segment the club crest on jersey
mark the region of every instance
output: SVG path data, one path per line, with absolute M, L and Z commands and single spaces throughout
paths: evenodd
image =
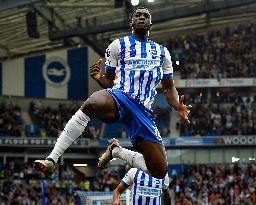
M 151 53 L 152 58 L 156 58 L 157 57 L 157 53 L 156 49 L 152 49 L 150 50 L 149 51 L 150 55 Z
M 108 47 L 106 50 L 106 57 L 109 58 L 110 56 L 110 49 Z
M 43 76 L 45 81 L 49 84 L 56 87 L 63 86 L 67 84 L 69 82 L 71 74 L 70 68 L 68 64 L 67 64 L 65 60 L 59 57 L 49 57 L 45 62 L 43 66 Z

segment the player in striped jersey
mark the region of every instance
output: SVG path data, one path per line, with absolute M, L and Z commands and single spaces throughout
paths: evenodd
M 132 159 L 135 165 L 139 168 L 157 178 L 163 178 L 167 172 L 167 165 L 166 154 L 162 139 L 156 126 L 151 108 L 152 103 L 156 94 L 156 88 L 161 83 L 166 98 L 168 102 L 179 114 L 185 121 L 189 122 L 188 117 L 190 106 L 183 104 L 184 96 L 179 97 L 172 79 L 173 74 L 173 70 L 170 53 L 165 47 L 149 39 L 149 31 L 152 25 L 151 20 L 151 15 L 148 9 L 142 8 L 138 8 L 132 14 L 130 23 L 132 30 L 132 35 L 120 38 L 113 41 L 106 50 L 105 74 L 101 75 L 102 60 L 91 66 L 90 73 L 91 77 L 99 83 L 103 89 L 92 94 L 72 117 L 68 122 L 59 137 L 50 155 L 44 160 L 35 160 L 34 165 L 36 170 L 44 173 L 53 172 L 55 165 L 66 149 L 80 136 L 90 119 L 95 117 L 105 122 L 111 123 L 117 121 L 122 122 L 126 127 L 133 146 L 142 154 L 133 154 Z M 113 149 L 116 144 L 111 144 L 99 162 L 99 167 L 104 168 L 111 158 L 112 150 L 117 151 L 121 149 Z M 123 155 L 120 158 L 130 157 L 123 148 L 119 155 Z
M 130 189 L 130 204 L 133 205 L 161 205 L 162 199 L 164 203 L 164 205 L 170 205 L 171 201 L 169 189 L 169 179 L 168 174 L 162 179 L 158 179 L 151 176 L 147 174 L 139 169 L 135 168 L 131 168 L 114 191 L 113 194 L 113 205 L 121 205 L 120 200 L 120 196 L 125 189 L 128 188 Z

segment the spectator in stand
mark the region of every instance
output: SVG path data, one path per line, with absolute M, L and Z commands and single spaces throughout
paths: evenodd
M 182 174 L 179 178 L 175 175 L 172 176 L 171 185 L 175 193 L 176 205 L 192 204 L 205 205 L 256 205 L 256 168 L 255 164 L 211 164 L 207 165 L 203 165 L 184 165 Z M 39 176 L 32 172 L 32 168 L 29 164 L 18 161 L 16 162 L 12 161 L 7 164 L 0 164 L 0 173 L 4 172 L 0 181 L 0 205 L 23 204 L 41 204 L 41 192 Z M 46 196 L 49 204 L 63 204 L 74 205 L 74 190 L 79 190 L 81 180 L 77 181 L 75 173 L 70 166 L 65 166 L 60 169 L 61 173 L 56 172 L 58 178 L 48 179 L 45 184 L 46 190 Z M 120 170 L 116 169 L 117 171 L 107 169 L 105 170 L 100 170 L 95 178 L 93 179 L 89 190 L 98 191 L 113 191 L 116 186 L 125 173 L 120 174 Z M 80 190 L 88 189 L 87 185 Z
M 22 122 L 23 124 L 21 117 L 21 110 L 19 106 L 12 103 L 8 103 L 8 104 L 4 101 L 3 100 L 0 104 L 0 136 L 12 136 L 19 137 L 23 134 L 21 133 L 22 129 Z
M 184 65 L 181 70 L 181 78 L 185 79 L 190 78 L 216 78 L 218 79 L 235 77 L 233 78 L 248 77 L 256 77 L 256 38 L 255 40 L 256 30 L 254 24 L 248 24 L 246 25 L 239 25 L 231 29 L 227 27 L 221 31 L 217 30 L 213 30 L 206 33 L 198 33 L 197 35 L 187 36 L 183 35 L 170 40 L 169 49 L 173 51 L 173 53 L 181 53 L 184 58 Z
M 216 165 L 185 165 L 183 175 L 179 178 L 173 178 L 172 182 L 172 186 L 179 186 L 179 189 L 174 189 L 175 195 L 176 204 L 188 204 L 211 205 L 222 205 L 226 204 L 233 205 L 238 205 L 242 204 L 253 205 L 256 203 L 255 197 L 256 191 L 256 187 L 254 182 L 255 178 L 256 168 L 254 165 L 245 164 L 240 167 L 237 165 L 230 164 L 232 165 Z
M 181 125 L 181 136 L 205 136 L 228 135 L 252 135 L 256 134 L 256 115 L 254 111 L 256 111 L 255 104 L 255 99 L 245 96 L 246 97 L 237 96 L 233 96 L 230 98 L 224 98 L 220 101 L 212 100 L 213 104 L 194 103 L 191 113 L 191 124 L 187 125 Z
M 39 136 L 39 134 L 43 137 L 58 137 L 61 131 L 65 126 L 67 122 L 71 117 L 74 112 L 78 109 L 79 105 L 75 103 L 69 104 L 70 105 L 62 104 L 60 103 L 58 107 L 57 108 L 53 108 L 49 106 L 45 106 L 41 103 L 36 103 L 32 101 L 29 108 L 29 113 L 31 117 L 33 122 L 32 126 L 34 127 L 38 127 L 38 132 L 27 132 L 29 137 L 30 136 Z M 100 124 L 99 127 L 94 127 L 96 126 L 92 125 L 86 129 L 85 130 L 83 134 L 85 136 L 88 138 L 97 139 L 100 131 Z

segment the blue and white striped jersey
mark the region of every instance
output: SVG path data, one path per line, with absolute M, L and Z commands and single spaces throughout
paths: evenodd
M 136 168 L 131 168 L 125 176 L 120 182 L 131 189 L 130 205 L 161 205 L 162 189 L 167 189 L 169 185 L 169 180 L 168 173 L 164 179 L 159 179 L 155 178 Z
M 150 109 L 156 94 L 156 89 L 158 85 L 163 77 L 173 77 L 173 70 L 171 58 L 169 51 L 165 47 L 150 40 L 144 41 L 137 39 L 134 35 L 130 35 L 114 40 L 109 46 L 106 51 L 105 56 L 106 60 L 105 65 L 105 69 L 109 69 L 115 71 L 116 77 L 114 81 L 114 88 L 119 89 L 128 94 L 137 100 L 141 103 L 146 107 Z

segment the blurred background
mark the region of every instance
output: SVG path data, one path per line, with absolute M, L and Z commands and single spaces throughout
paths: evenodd
M 110 168 L 101 171 L 97 167 L 98 158 L 105 149 L 108 139 L 114 137 L 119 139 L 124 147 L 132 148 L 125 129 L 121 124 L 105 124 L 93 118 L 80 138 L 65 153 L 61 159 L 54 175 L 50 177 L 42 176 L 32 170 L 32 161 L 45 158 L 49 153 L 62 129 L 88 96 L 100 88 L 89 76 L 89 66 L 97 61 L 100 56 L 104 56 L 107 45 L 116 38 L 131 34 L 128 23 L 130 12 L 139 5 L 149 8 L 152 15 L 153 26 L 149 36 L 154 40 L 166 46 L 171 53 L 174 69 L 175 84 L 180 95 L 184 93 L 186 103 L 193 105 L 190 118 L 191 124 L 183 125 L 176 113 L 167 104 L 160 87 L 154 103 L 153 108 L 158 128 L 164 140 L 168 157 L 170 182 L 173 204 L 180 205 L 256 205 L 256 168 L 255 164 L 256 144 L 256 0 L 74 0 L 0 0 L 0 190 L 0 205 L 61 204 L 76 204 L 75 191 L 84 191 L 91 193 L 99 192 L 109 193 L 114 189 L 127 171 L 127 167 L 122 161 L 112 160 Z M 110 200 L 106 201 L 93 204 L 110 204 Z

